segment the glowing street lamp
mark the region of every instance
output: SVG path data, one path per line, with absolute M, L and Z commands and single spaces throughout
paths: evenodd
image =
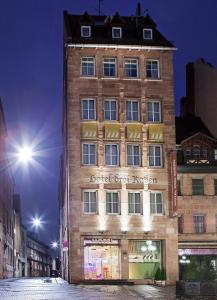
M 25 163 L 27 163 L 31 161 L 33 157 L 34 153 L 32 148 L 28 146 L 23 146 L 18 149 L 17 156 L 20 162 Z
M 42 222 L 40 218 L 36 217 L 32 219 L 32 224 L 36 229 L 42 226 Z
M 51 247 L 55 249 L 59 248 L 58 247 L 58 244 L 55 240 L 53 243 L 52 241 Z

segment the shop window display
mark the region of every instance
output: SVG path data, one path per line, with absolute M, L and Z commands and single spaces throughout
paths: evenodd
M 161 242 L 159 241 L 144 240 L 142 241 L 129 241 L 129 279 L 143 279 L 154 278 L 156 273 L 159 268 L 161 268 L 162 261 L 161 260 Z
M 114 241 L 114 244 L 102 244 L 104 245 L 96 244 L 88 244 L 84 245 L 84 272 L 85 280 L 103 280 L 116 279 L 120 279 L 120 267 L 119 250 L 119 246 L 115 243 L 119 241 Z

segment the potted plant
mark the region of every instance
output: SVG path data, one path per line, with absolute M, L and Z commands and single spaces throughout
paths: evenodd
M 157 270 L 156 274 L 155 275 L 155 284 L 161 286 L 165 286 L 166 282 L 166 272 L 164 268 L 162 267 L 161 269 L 160 266 Z

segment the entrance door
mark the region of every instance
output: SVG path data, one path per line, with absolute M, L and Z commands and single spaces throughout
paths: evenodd
M 120 273 L 119 252 L 119 248 L 118 246 L 110 245 L 102 245 L 104 246 L 98 245 L 88 245 L 84 247 L 84 267 L 85 279 L 100 280 L 105 279 L 103 280 L 110 279 L 119 279 L 120 277 Z

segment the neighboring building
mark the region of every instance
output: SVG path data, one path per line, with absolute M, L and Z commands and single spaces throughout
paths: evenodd
M 6 144 L 7 132 L 2 103 L 0 98 L 0 278 L 6 278 L 13 277 L 13 265 L 14 261 L 13 257 L 13 227 L 14 229 L 13 220 L 13 194 L 14 186 L 13 179 L 11 173 L 10 167 L 10 163 L 7 156 L 6 148 Z
M 124 17 L 116 13 L 113 17 L 82 15 L 71 15 L 65 12 L 64 71 L 64 120 L 63 131 L 65 148 L 62 166 L 61 231 L 63 253 L 62 268 L 64 277 L 70 282 L 78 282 L 82 280 L 129 280 L 139 283 L 152 282 L 158 269 L 166 269 L 167 283 L 174 283 L 178 277 L 178 263 L 177 254 L 178 248 L 177 221 L 174 217 L 171 170 L 172 166 L 171 155 L 175 150 L 175 135 L 173 77 L 173 55 L 174 47 L 157 29 L 156 25 L 149 15 Z
M 50 247 L 49 247 L 37 239 L 33 234 L 27 233 L 27 250 L 26 248 L 27 254 L 27 262 L 28 266 L 27 271 L 27 276 L 30 277 L 43 277 L 50 276 L 50 272 L 52 267 L 52 258 L 51 251 Z
M 177 158 L 178 194 L 178 220 L 179 242 L 180 279 L 202 281 L 216 278 L 217 270 L 217 141 L 198 117 L 190 116 L 184 117 L 176 118 Z
M 199 59 L 192 63 L 187 64 L 186 69 L 186 97 L 182 103 L 182 115 L 195 115 L 201 118 L 203 122 L 208 128 L 213 135 L 213 136 L 217 137 L 217 124 L 216 120 L 217 110 L 217 73 L 217 69 L 209 63 L 205 62 L 204 59 Z
M 15 194 L 13 198 L 14 216 L 14 276 L 17 277 L 23 277 L 27 276 L 27 255 L 26 251 L 27 241 L 27 237 L 26 239 L 27 231 L 26 229 L 22 224 L 21 209 L 21 205 L 20 196 L 21 195 Z

